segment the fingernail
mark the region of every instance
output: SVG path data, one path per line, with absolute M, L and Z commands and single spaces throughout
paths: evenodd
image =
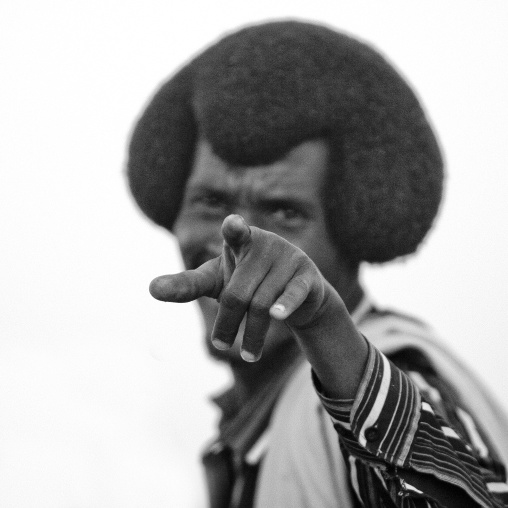
M 215 338 L 212 339 L 212 345 L 213 343 L 214 347 L 220 350 L 226 350 L 230 348 L 231 347 L 230 344 L 227 343 L 219 339 Z
M 233 214 L 227 217 L 224 221 L 222 227 L 222 234 L 227 241 L 227 242 L 231 247 L 240 246 L 251 236 L 251 229 L 242 216 Z
M 274 305 L 272 307 L 275 312 L 276 310 L 278 314 L 284 314 L 286 311 L 286 307 L 283 305 L 279 303 Z
M 258 360 L 259 358 L 259 356 L 257 356 L 250 352 L 243 350 L 242 349 L 241 354 L 242 357 L 245 361 L 250 362 L 254 362 Z

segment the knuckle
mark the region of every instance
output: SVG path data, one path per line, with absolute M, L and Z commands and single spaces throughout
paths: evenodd
M 306 254 L 302 252 L 299 261 L 300 266 L 300 270 L 306 273 L 314 273 L 316 268 L 315 264 L 314 263 Z
M 254 317 L 267 315 L 269 311 L 272 302 L 268 297 L 263 295 L 264 296 L 256 296 L 252 301 L 249 307 L 249 311 Z
M 244 308 L 248 306 L 249 300 L 247 296 L 242 294 L 239 294 L 233 290 L 226 288 L 220 296 L 220 304 L 229 310 L 234 310 L 240 308 Z
M 289 291 L 290 293 L 294 292 L 299 294 L 303 292 L 308 292 L 310 288 L 310 283 L 307 277 L 300 275 L 294 278 L 291 282 L 291 287 L 290 285 Z
M 304 252 L 297 248 L 290 254 L 289 263 L 295 268 L 295 272 L 296 276 L 300 276 L 308 274 L 313 273 L 315 266 L 313 262 Z

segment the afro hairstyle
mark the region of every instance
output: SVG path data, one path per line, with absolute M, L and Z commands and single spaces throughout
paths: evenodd
M 356 264 L 362 261 L 381 263 L 414 252 L 431 227 L 438 210 L 443 191 L 443 162 L 437 141 L 419 101 L 407 83 L 381 55 L 366 44 L 326 27 L 298 21 L 277 21 L 247 27 L 224 37 L 193 59 L 159 88 L 136 123 L 130 141 L 127 171 L 131 191 L 141 210 L 156 223 L 170 230 L 179 212 L 186 182 L 191 170 L 197 139 L 202 136 L 210 143 L 215 154 L 232 165 L 253 166 L 275 162 L 300 143 L 312 139 L 326 139 L 329 147 L 329 163 L 324 201 L 329 232 L 349 261 Z

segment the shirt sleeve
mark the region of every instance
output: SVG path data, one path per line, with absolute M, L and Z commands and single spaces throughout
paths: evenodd
M 469 497 L 481 506 L 508 506 L 508 487 L 505 482 L 505 468 L 492 457 L 472 418 L 446 390 L 440 390 L 428 382 L 424 373 L 415 370 L 406 372 L 396 366 L 384 355 L 369 343 L 369 355 L 363 378 L 355 399 L 345 400 L 327 398 L 320 390 L 319 382 L 313 374 L 315 387 L 323 405 L 331 417 L 354 473 L 363 468 L 363 475 L 370 474 L 374 485 L 386 491 L 382 495 L 389 495 L 397 506 L 404 498 L 407 507 L 410 499 L 425 499 L 433 506 L 440 506 L 429 495 L 403 481 L 397 473 L 400 468 L 407 469 L 420 474 L 431 475 L 447 485 L 461 488 Z M 352 478 L 353 486 L 362 502 L 364 494 L 356 479 Z

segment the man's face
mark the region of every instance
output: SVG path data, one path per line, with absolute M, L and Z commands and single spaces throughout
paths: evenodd
M 325 141 L 317 140 L 305 142 L 292 149 L 284 158 L 272 164 L 252 167 L 233 167 L 215 155 L 207 141 L 199 140 L 194 163 L 186 188 L 181 209 L 175 224 L 174 231 L 187 269 L 194 269 L 206 261 L 220 255 L 222 250 L 221 226 L 225 217 L 232 213 L 241 214 L 248 224 L 276 233 L 304 251 L 312 259 L 326 279 L 340 292 L 345 266 L 327 232 L 322 198 L 328 157 L 328 149 Z M 231 350 L 219 351 L 211 345 L 210 337 L 219 304 L 214 299 L 200 298 L 199 303 L 204 318 L 208 350 L 215 357 L 233 364 L 241 360 L 239 353 L 241 344 L 238 338 Z M 284 323 L 272 321 L 263 350 L 263 360 L 294 340 Z

